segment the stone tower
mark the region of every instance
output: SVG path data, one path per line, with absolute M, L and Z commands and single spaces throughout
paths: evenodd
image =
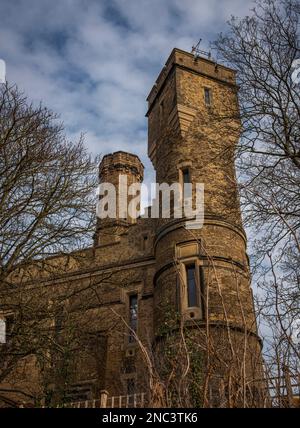
M 178 314 L 190 339 L 195 345 L 195 353 L 201 356 L 201 379 L 208 384 L 210 390 L 228 392 L 228 386 L 224 380 L 232 371 L 232 381 L 238 391 L 240 382 L 249 382 L 249 395 L 253 400 L 257 400 L 257 379 L 261 377 L 260 341 L 257 331 L 250 281 L 249 265 L 246 250 L 246 237 L 242 225 L 235 174 L 234 155 L 239 136 L 239 129 L 237 88 L 234 71 L 205 58 L 199 57 L 174 48 L 148 97 L 148 153 L 156 171 L 156 182 L 170 184 L 177 182 L 205 183 L 205 216 L 204 225 L 201 229 L 189 230 L 185 228 L 185 218 L 158 219 L 155 243 L 156 272 L 154 280 L 154 322 L 155 340 L 163 354 L 166 348 L 166 325 L 170 326 L 169 331 L 176 332 L 179 328 L 175 321 Z
M 119 209 L 121 188 L 120 183 L 121 176 L 125 179 L 123 193 L 125 192 L 127 196 L 127 202 L 130 203 L 130 196 L 128 196 L 128 189 L 131 184 L 136 183 L 141 183 L 143 179 L 144 166 L 136 155 L 121 151 L 118 151 L 104 156 L 99 166 L 99 183 L 108 183 L 113 184 L 116 192 L 116 218 L 97 219 L 97 230 L 95 236 L 95 244 L 100 245 L 108 244 L 119 239 L 121 235 L 127 231 L 128 227 L 136 222 L 136 219 L 130 217 L 128 213 L 123 216 Z
M 13 389 L 7 396 L 15 408 L 24 402 L 24 397 L 32 397 L 31 404 L 40 403 L 43 396 L 54 397 L 51 405 L 64 404 L 66 399 L 73 403 L 85 401 L 94 407 L 100 395 L 109 407 L 116 403 L 121 407 L 135 406 L 168 407 L 262 407 L 261 397 L 265 386 L 262 377 L 261 341 L 258 336 L 253 301 L 245 232 L 243 228 L 235 174 L 234 159 L 240 132 L 239 113 L 235 72 L 206 58 L 196 57 L 189 53 L 174 48 L 148 97 L 149 143 L 148 152 L 155 169 L 157 183 L 193 183 L 194 189 L 191 200 L 196 203 L 196 183 L 204 183 L 204 225 L 195 229 L 186 229 L 187 218 L 178 218 L 172 210 L 170 219 L 158 214 L 155 203 L 138 219 L 119 209 L 122 193 L 128 193 L 130 185 L 142 182 L 144 167 L 136 155 L 119 151 L 104 156 L 99 166 L 100 184 L 108 183 L 115 193 L 115 216 L 98 218 L 94 246 L 68 254 L 59 254 L 39 263 L 18 267 L 9 280 L 14 285 L 12 293 L 5 293 L 0 319 L 22 321 L 22 332 L 26 324 L 17 309 L 24 299 L 20 289 L 25 289 L 34 304 L 40 302 L 28 321 L 33 322 L 35 314 L 42 325 L 67 352 L 56 352 L 57 345 L 48 349 L 51 362 L 39 364 L 41 353 L 28 355 L 0 385 L 3 391 Z M 182 202 L 182 195 L 175 192 L 169 199 Z M 127 195 L 127 209 L 130 198 L 136 199 L 136 194 Z M 105 194 L 100 194 L 100 202 L 105 201 Z M 17 350 L 21 349 L 17 335 Z

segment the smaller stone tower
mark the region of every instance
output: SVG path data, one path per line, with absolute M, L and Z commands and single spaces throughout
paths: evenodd
M 129 215 L 125 216 L 120 216 L 120 192 L 121 194 L 120 179 L 126 184 L 125 192 L 128 198 L 128 205 L 132 196 L 128 195 L 128 189 L 131 184 L 136 183 L 141 183 L 143 180 L 143 175 L 144 167 L 138 156 L 122 151 L 118 151 L 111 154 L 108 154 L 104 156 L 99 166 L 99 179 L 100 183 L 109 183 L 114 186 L 116 194 L 116 217 L 114 218 L 97 219 L 97 228 L 95 236 L 95 245 L 102 245 L 111 243 L 119 240 L 121 235 L 125 233 L 130 226 L 136 222 L 136 219 L 130 217 Z

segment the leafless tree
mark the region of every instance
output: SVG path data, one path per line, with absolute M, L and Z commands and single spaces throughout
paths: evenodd
M 63 127 L 54 113 L 42 106 L 32 106 L 16 87 L 2 86 L 0 92 L 0 226 L 1 230 L 0 245 L 0 277 L 2 283 L 18 264 L 30 261 L 37 257 L 42 258 L 61 251 L 69 252 L 84 245 L 94 230 L 95 192 L 97 183 L 96 162 L 87 152 L 82 140 L 74 144 L 68 141 L 63 132 Z
M 277 374 L 282 374 L 282 366 L 289 366 L 294 372 L 299 373 L 299 344 L 293 342 L 293 327 L 300 316 L 300 248 L 299 244 L 300 210 L 300 90 L 296 66 L 299 71 L 300 46 L 299 42 L 300 12 L 299 2 L 292 0 L 258 0 L 250 16 L 242 19 L 232 18 L 229 24 L 228 33 L 220 35 L 214 45 L 220 57 L 236 70 L 239 85 L 240 113 L 236 118 L 241 121 L 241 139 L 236 155 L 242 201 L 242 209 L 249 235 L 254 237 L 251 243 L 251 258 L 254 280 L 258 286 L 257 295 L 257 302 L 261 319 L 265 323 L 266 337 L 271 328 L 272 345 L 268 342 L 268 360 L 275 364 Z
M 82 136 L 76 144 L 68 141 L 64 133 L 63 126 L 53 112 L 41 105 L 35 106 L 14 86 L 7 85 L 0 86 L 0 309 L 2 317 L 6 318 L 9 339 L 7 344 L 0 347 L 0 381 L 6 378 L 12 370 L 16 369 L 20 360 L 33 353 L 38 358 L 50 348 L 50 342 L 54 338 L 48 321 L 55 318 L 65 296 L 57 296 L 57 291 L 51 294 L 47 288 L 38 287 L 33 291 L 26 285 L 43 269 L 51 278 L 51 270 L 61 275 L 69 269 L 70 257 L 61 258 L 58 267 L 50 256 L 69 253 L 77 249 L 77 254 L 72 256 L 73 262 L 82 256 L 79 250 L 90 242 L 95 225 L 95 191 L 97 183 L 96 165 L 99 159 L 91 157 L 84 146 Z

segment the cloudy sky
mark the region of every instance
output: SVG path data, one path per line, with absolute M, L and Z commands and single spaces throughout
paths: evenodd
M 147 158 L 146 97 L 173 47 L 190 51 L 199 38 L 203 39 L 202 47 L 207 48 L 218 32 L 226 30 L 226 22 L 232 14 L 240 16 L 246 15 L 252 5 L 250 0 L 61 0 L 0 0 L 0 57 L 6 61 L 8 82 L 15 83 L 34 101 L 42 100 L 45 105 L 60 114 L 70 138 L 76 138 L 80 132 L 85 133 L 85 142 L 91 152 L 103 154 L 118 150 L 130 151 L 139 155 L 147 169 L 146 182 L 153 178 L 153 170 Z

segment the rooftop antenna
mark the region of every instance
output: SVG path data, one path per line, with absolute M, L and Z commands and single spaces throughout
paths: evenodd
M 204 56 L 208 58 L 209 59 L 211 59 L 211 52 L 209 51 L 205 51 L 200 49 L 200 45 L 202 41 L 202 38 L 200 38 L 198 42 L 195 46 L 192 46 L 192 48 L 191 52 L 194 56 L 194 58 L 196 61 L 199 57 Z
M 217 50 L 217 54 L 216 57 L 214 56 L 213 60 L 215 64 L 215 71 L 218 71 L 219 63 L 219 53 L 217 49 L 213 47 L 211 41 L 210 44 L 210 50 Z

